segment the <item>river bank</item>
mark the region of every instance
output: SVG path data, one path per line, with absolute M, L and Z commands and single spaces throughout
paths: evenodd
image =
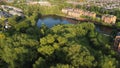
M 96 26 L 95 27 L 96 31 L 101 33 L 103 34 L 110 35 L 115 29 L 116 31 L 116 28 L 108 26 L 106 26 L 96 23 L 98 22 L 93 23 L 94 21 L 82 19 L 81 17 L 81 20 L 76 19 L 72 18 L 64 17 L 66 16 L 62 17 L 64 16 L 52 15 L 45 15 L 40 18 L 39 19 L 39 25 L 40 27 L 40 23 L 45 23 L 49 28 L 49 26 L 52 27 L 53 25 L 60 24 L 78 24 L 88 22 L 88 23 L 92 23 Z M 38 25 L 38 24 L 37 23 L 37 25 Z M 51 24 L 52 24 L 52 25 L 51 26 Z

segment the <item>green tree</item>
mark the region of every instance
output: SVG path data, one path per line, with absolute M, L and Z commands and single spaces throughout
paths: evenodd
M 44 59 L 41 57 L 39 57 L 37 61 L 36 60 L 34 65 L 33 63 L 33 68 L 47 68 L 47 64 L 45 60 L 46 59 Z
M 102 58 L 100 67 L 103 68 L 116 68 L 116 66 L 118 63 L 118 61 L 114 58 L 112 58 L 108 56 L 103 56 L 103 60 Z

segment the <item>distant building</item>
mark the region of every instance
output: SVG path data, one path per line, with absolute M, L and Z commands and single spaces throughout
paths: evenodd
M 78 9 L 74 9 L 74 11 L 80 13 L 80 15 L 84 15 L 84 10 Z
M 7 18 L 13 16 L 7 12 L 3 11 L 0 11 L 0 18 L 4 18 L 3 17 Z
M 117 23 L 116 22 L 117 17 L 113 15 L 109 15 L 107 14 L 102 16 L 102 21 L 106 23 L 113 24 Z
M 96 18 L 96 13 L 95 12 L 85 11 L 84 11 L 83 15 L 86 16 L 94 18 Z
M 5 5 L 1 5 L 2 9 L 3 7 L 3 10 L 7 11 L 5 10 L 13 10 L 17 12 L 23 12 L 22 9 L 17 8 L 12 6 Z
M 51 4 L 47 1 L 30 1 L 26 4 L 31 5 L 33 5 L 38 4 L 42 6 L 51 6 Z
M 80 9 L 67 8 L 63 9 L 62 8 L 62 12 L 69 15 L 69 16 L 78 17 L 82 16 L 86 16 L 94 18 L 96 18 L 96 13 L 88 11 L 87 11 Z
M 1 1 L 8 2 L 14 2 L 14 0 L 0 0 L 1 3 Z
M 70 11 L 69 10 L 68 15 L 71 16 L 78 18 L 80 17 L 80 13 L 78 12 L 73 11 L 75 12 L 71 11 Z
M 120 54 L 120 31 L 115 38 L 114 45 L 115 50 L 117 50 Z
M 66 14 L 68 14 L 69 11 L 73 11 L 75 9 L 69 8 L 64 8 L 66 9 L 62 9 L 62 12 Z
M 23 11 L 20 9 L 12 6 L 2 5 L 1 4 L 2 9 L 7 12 L 8 12 L 13 15 L 23 16 Z
M 9 11 L 9 13 L 13 15 L 23 16 L 23 13 L 17 12 L 13 10 Z

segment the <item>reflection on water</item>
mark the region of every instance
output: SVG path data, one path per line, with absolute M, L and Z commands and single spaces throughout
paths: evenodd
M 40 19 L 38 20 L 37 25 L 39 27 L 43 24 L 44 24 L 48 27 L 51 27 L 58 24 L 70 24 L 70 22 L 64 19 L 56 18 L 50 17 L 46 17 L 42 19 Z
M 39 27 L 43 24 L 44 24 L 48 27 L 50 28 L 51 27 L 58 24 L 76 24 L 78 21 L 79 23 L 79 21 L 71 19 L 61 17 L 57 16 L 47 16 L 40 18 L 37 23 L 38 28 Z M 101 33 L 109 35 L 112 31 L 113 29 L 108 27 L 97 25 L 95 25 L 96 29 L 96 31 L 100 32 Z
M 113 29 L 108 27 L 96 25 L 95 24 L 96 30 L 97 31 L 101 33 L 110 35 L 113 30 Z

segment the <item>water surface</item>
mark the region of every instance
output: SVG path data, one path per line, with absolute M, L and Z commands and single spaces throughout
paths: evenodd
M 45 16 L 41 18 L 40 18 L 37 23 L 37 27 L 41 27 L 42 24 L 44 24 L 48 27 L 50 28 L 54 26 L 54 25 L 61 24 L 75 24 L 80 21 L 75 20 L 62 17 L 56 16 Z M 112 28 L 107 27 L 95 24 L 95 27 L 96 31 L 104 34 L 110 35 L 113 30 Z
M 66 20 L 61 18 L 51 17 L 46 17 L 39 19 L 37 23 L 38 28 L 39 27 L 43 24 L 44 24 L 48 27 L 53 27 L 54 25 L 61 24 L 72 24 L 70 22 Z

